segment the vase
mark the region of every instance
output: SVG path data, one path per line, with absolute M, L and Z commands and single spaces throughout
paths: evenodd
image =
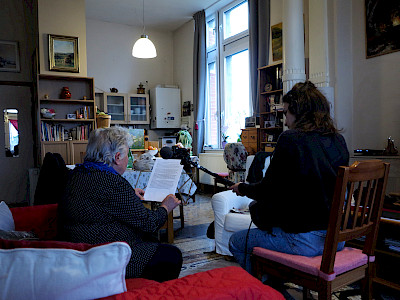
M 226 141 L 222 141 L 222 149 L 224 149 L 227 143 Z
M 61 99 L 69 99 L 71 98 L 71 94 L 69 90 L 69 87 L 63 87 L 60 96 Z

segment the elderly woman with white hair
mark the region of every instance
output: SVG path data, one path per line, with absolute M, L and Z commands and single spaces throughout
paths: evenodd
M 166 221 L 168 214 L 181 202 L 173 195 L 168 195 L 157 210 L 150 210 L 143 205 L 143 190 L 139 189 L 134 190 L 127 180 L 122 177 L 127 165 L 129 147 L 132 143 L 132 138 L 128 131 L 121 127 L 115 126 L 108 128 L 99 128 L 91 133 L 87 147 L 85 159 L 83 164 L 78 164 L 72 171 L 68 179 L 64 197 L 59 205 L 60 229 L 63 238 L 68 241 L 95 244 L 117 241 L 126 241 L 132 249 L 132 255 L 126 271 L 126 278 L 140 277 L 160 281 L 170 280 L 179 277 L 182 262 L 182 252 L 174 245 L 162 244 L 156 239 L 154 234 L 161 228 Z

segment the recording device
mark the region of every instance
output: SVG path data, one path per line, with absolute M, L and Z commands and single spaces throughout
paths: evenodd
M 378 156 L 383 155 L 384 151 L 384 150 L 366 149 L 355 149 L 354 152 L 354 154 L 369 156 Z
M 216 178 L 218 178 L 221 183 L 230 186 L 234 185 L 235 183 L 224 178 L 215 173 L 212 172 L 205 168 L 201 166 L 196 162 L 193 162 L 190 157 L 190 153 L 189 149 L 183 148 L 176 146 L 170 147 L 164 147 L 160 149 L 160 154 L 163 159 L 180 159 L 184 169 L 187 173 L 191 173 L 191 166 L 195 167 Z

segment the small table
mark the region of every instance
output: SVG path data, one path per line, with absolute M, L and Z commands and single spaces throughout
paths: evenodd
M 181 228 L 185 227 L 184 226 L 184 218 L 183 205 L 187 205 L 189 200 L 191 199 L 195 200 L 195 194 L 197 187 L 190 177 L 187 173 L 183 171 L 178 182 L 177 191 L 176 191 L 180 196 L 182 202 L 179 206 L 180 212 L 180 217 L 173 217 L 173 211 L 170 212 L 166 223 L 161 229 L 167 229 L 168 243 L 173 243 L 174 238 L 173 219 L 176 218 L 180 219 L 181 223 Z M 133 188 L 140 188 L 144 190 L 146 189 L 149 179 L 150 179 L 151 171 L 146 171 L 126 170 L 122 176 L 130 183 Z M 160 202 L 148 201 L 144 201 L 150 204 L 151 209 L 156 209 L 160 204 Z M 183 197 L 186 195 L 187 198 Z
M 183 171 L 178 182 L 176 193 L 180 194 L 182 198 L 182 202 L 184 205 L 188 204 L 189 200 L 192 199 L 195 201 L 195 193 L 197 189 L 196 185 L 192 179 L 187 173 Z M 150 179 L 151 171 L 126 170 L 122 176 L 130 183 L 133 188 L 140 188 L 144 190 L 146 189 L 149 179 Z

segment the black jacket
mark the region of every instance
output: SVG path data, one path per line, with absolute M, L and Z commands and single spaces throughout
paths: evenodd
M 146 208 L 141 201 L 128 181 L 118 174 L 94 168 L 85 168 L 78 165 L 71 173 L 67 184 L 65 196 L 58 207 L 60 226 L 64 239 L 68 241 L 95 244 L 117 241 L 126 241 L 130 246 L 133 252 L 125 274 L 128 278 L 140 276 L 145 266 L 153 256 L 159 245 L 158 241 L 151 241 L 151 234 L 157 231 L 167 221 L 167 211 L 163 208 L 153 211 Z
M 257 201 L 257 213 L 270 227 L 281 227 L 284 231 L 295 233 L 326 229 L 328 223 L 330 207 L 333 195 L 337 172 L 339 166 L 347 166 L 349 162 L 349 155 L 344 138 L 339 134 L 322 135 L 316 132 L 302 132 L 298 130 L 289 130 L 281 133 L 269 167 L 261 182 L 253 184 L 240 183 L 239 188 L 240 193 Z

